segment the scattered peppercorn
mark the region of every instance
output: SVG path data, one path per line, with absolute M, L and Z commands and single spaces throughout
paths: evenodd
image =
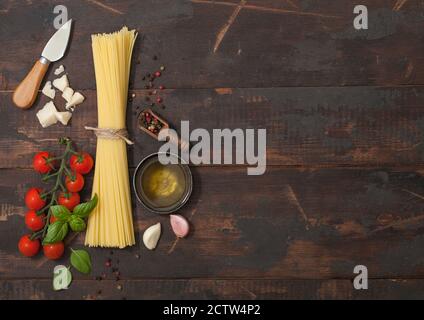
M 161 66 L 160 69 L 162 71 L 166 70 L 165 69 L 165 66 Z
M 139 253 L 138 255 L 137 253 L 135 256 L 136 259 L 139 259 L 140 257 Z
M 166 88 L 162 85 L 160 85 L 159 88 L 160 90 L 164 90 Z
M 157 97 L 156 102 L 158 103 L 160 103 L 164 100 L 160 97 Z
M 136 96 L 136 94 L 134 93 L 132 93 L 132 98 L 135 98 Z
M 122 284 L 121 286 L 120 284 L 116 286 L 117 289 L 121 291 L 123 287 L 122 288 Z
M 155 54 L 153 57 L 153 60 L 157 60 L 158 58 Z
M 161 72 L 160 71 L 156 71 L 154 75 L 156 76 L 154 77 L 160 77 L 161 76 Z

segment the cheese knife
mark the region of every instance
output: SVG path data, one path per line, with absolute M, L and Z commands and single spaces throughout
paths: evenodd
M 72 19 L 62 25 L 50 39 L 44 48 L 40 58 L 34 65 L 27 75 L 18 86 L 14 92 L 12 100 L 17 107 L 24 109 L 30 108 L 36 99 L 40 85 L 46 73 L 50 63 L 60 60 L 64 55 L 69 41 Z

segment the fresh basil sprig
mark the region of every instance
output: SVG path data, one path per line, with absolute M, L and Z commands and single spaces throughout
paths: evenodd
M 68 223 L 63 221 L 55 221 L 54 223 L 50 224 L 47 230 L 47 234 L 43 241 L 43 244 L 50 244 L 58 242 L 63 240 L 67 234 L 68 232 Z
M 67 234 L 70 229 L 75 232 L 80 232 L 86 230 L 86 223 L 84 219 L 91 213 L 96 206 L 98 202 L 97 193 L 90 201 L 77 205 L 74 209 L 72 214 L 66 207 L 60 205 L 50 206 L 51 213 L 58 220 L 48 226 L 47 233 L 43 241 L 43 244 L 49 244 L 58 242 L 63 240 Z
M 91 267 L 92 267 L 91 263 L 91 259 L 87 251 L 83 250 L 75 250 L 71 248 L 72 254 L 71 252 L 70 261 L 72 266 L 81 273 L 88 274 L 91 272 Z
M 82 203 L 76 206 L 73 211 L 73 214 L 81 218 L 84 218 L 88 217 L 88 216 L 96 206 L 98 202 L 98 198 L 96 193 L 93 198 L 89 201 L 84 203 Z
M 50 209 L 52 212 L 53 216 L 57 218 L 57 220 L 65 222 L 69 221 L 69 220 L 71 216 L 71 212 L 65 207 L 61 205 L 54 205 L 56 206 L 51 206 Z
M 86 228 L 86 224 L 84 220 L 78 216 L 72 215 L 69 222 L 69 225 L 73 232 L 81 232 L 85 230 Z

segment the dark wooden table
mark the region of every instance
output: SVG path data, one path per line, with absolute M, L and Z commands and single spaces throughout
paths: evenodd
M 369 11 L 369 31 L 355 31 L 352 27 L 354 0 L 265 0 L 119 1 L 83 0 L 41 1 L 0 0 L 0 133 L 0 204 L 0 299 L 209 298 L 232 298 L 255 299 L 270 298 L 317 299 L 424 298 L 424 200 L 419 196 L 424 194 L 424 66 L 424 2 L 412 0 L 363 0 Z M 55 139 L 68 135 L 83 149 L 95 154 L 95 137 L 82 127 L 97 124 L 96 96 L 90 37 L 93 33 L 114 31 L 123 25 L 136 29 L 141 33 L 135 49 L 130 88 L 136 96 L 128 106 L 128 127 L 136 145 L 129 148 L 130 173 L 145 155 L 158 150 L 160 144 L 136 129 L 136 106 L 143 106 L 146 93 L 142 79 L 144 74 L 156 70 L 162 63 L 167 69 L 160 81 L 168 88 L 163 92 L 166 108 L 157 111 L 179 130 L 180 120 L 190 120 L 191 127 L 214 128 L 267 128 L 268 169 L 263 176 L 246 176 L 246 166 L 193 166 L 195 189 L 189 204 L 179 211 L 194 225 L 189 239 L 177 241 L 164 218 L 148 214 L 133 198 L 137 246 L 122 250 L 90 249 L 94 267 L 91 277 L 74 273 L 74 280 L 69 291 L 53 292 L 51 282 L 54 263 L 40 257 L 32 259 L 22 257 L 17 250 L 17 241 L 26 231 L 23 220 L 25 209 L 23 199 L 26 189 L 40 183 L 39 176 L 31 170 L 32 156 L 39 150 L 60 151 Z M 56 4 L 65 4 L 75 22 L 72 41 L 66 57 L 59 63 L 66 65 L 72 87 L 80 89 L 87 98 L 75 113 L 69 128 L 57 125 L 42 130 L 34 114 L 48 100 L 41 96 L 32 109 L 23 112 L 12 105 L 10 96 L 52 33 L 53 9 Z M 164 231 L 157 250 L 150 252 L 143 247 L 139 237 L 145 227 L 157 221 L 163 222 Z M 368 266 L 369 290 L 356 291 L 352 285 L 353 267 L 360 264 Z M 121 280 L 117 282 L 104 263 L 109 257 L 121 273 Z M 82 247 L 83 239 L 82 235 L 69 243 L 73 247 Z M 93 279 L 104 272 L 107 278 L 101 281 Z M 68 263 L 69 251 L 59 263 Z M 52 66 L 47 77 L 54 78 Z

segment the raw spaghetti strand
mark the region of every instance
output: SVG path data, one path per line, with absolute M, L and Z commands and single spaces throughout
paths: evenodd
M 126 144 L 131 144 L 131 140 L 127 138 L 125 121 L 126 117 L 126 109 L 130 68 L 132 52 L 137 33 L 125 27 L 119 31 L 111 34 L 104 34 L 92 35 L 92 46 L 96 80 L 98 108 L 98 128 L 86 127 L 97 134 L 97 146 L 95 170 L 92 194 L 98 193 L 99 203 L 89 217 L 85 241 L 87 246 L 114 247 L 122 248 L 135 244 L 131 204 Z

